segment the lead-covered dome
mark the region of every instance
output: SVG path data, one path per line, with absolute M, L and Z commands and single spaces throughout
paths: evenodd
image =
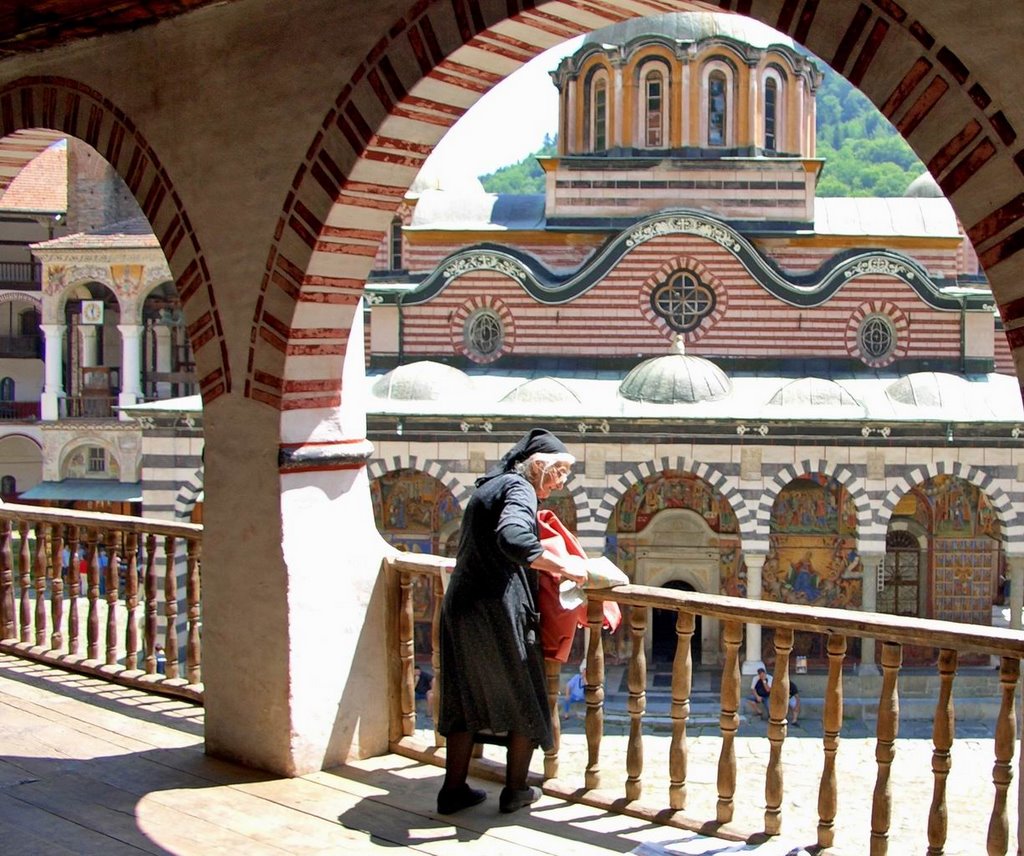
M 860 404 L 847 390 L 833 380 L 813 377 L 809 377 L 792 381 L 779 389 L 767 403 L 790 407 L 802 406 L 823 407 L 856 407 Z
M 682 42 L 695 42 L 714 37 L 728 37 L 761 49 L 773 45 L 783 45 L 790 48 L 796 47 L 792 39 L 760 22 L 744 16 L 706 12 L 695 13 L 668 13 L 632 19 L 591 32 L 583 40 L 583 45 L 625 45 L 636 39 L 652 35 Z
M 631 370 L 619 385 L 619 394 L 628 400 L 661 404 L 694 403 L 718 400 L 729 395 L 733 388 L 729 378 L 718 366 L 706 359 L 685 354 L 681 342 L 677 340 L 676 351 L 671 354 L 646 360 Z
M 381 377 L 373 384 L 372 391 L 375 397 L 392 400 L 409 400 L 432 401 L 443 399 L 459 399 L 473 394 L 473 386 L 471 378 L 459 369 L 444 364 L 431 361 L 420 361 L 396 367 Z

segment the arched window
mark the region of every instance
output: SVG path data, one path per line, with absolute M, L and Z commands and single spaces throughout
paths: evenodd
M 660 70 L 648 72 L 644 78 L 644 99 L 643 136 L 645 148 L 659 148 L 664 146 L 665 105 L 664 76 Z
M 400 270 L 403 268 L 402 247 L 402 220 L 397 217 L 392 220 L 389 236 L 389 268 L 392 270 Z
M 9 497 L 16 495 L 17 493 L 16 477 L 12 475 L 5 475 L 0 478 L 0 496 Z
M 595 81 L 594 90 L 594 127 L 593 131 L 594 151 L 604 151 L 607 147 L 607 81 L 602 78 Z
M 8 376 L 0 379 L 0 401 L 10 402 L 15 400 L 15 380 Z
M 707 95 L 708 100 L 707 115 L 707 141 L 709 146 L 727 146 L 727 80 L 725 75 L 722 71 L 716 70 L 711 72 L 708 78 Z
M 778 83 L 774 77 L 770 77 L 765 81 L 764 98 L 764 122 L 765 130 L 764 147 L 765 151 L 772 152 L 778 151 L 778 98 L 779 92 Z

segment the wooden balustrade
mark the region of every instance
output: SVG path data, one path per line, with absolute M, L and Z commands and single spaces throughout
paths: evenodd
M 0 505 L 0 650 L 123 683 L 202 701 L 200 582 L 202 526 L 143 518 L 6 504 Z M 184 580 L 184 677 L 180 677 L 178 576 L 183 572 Z M 166 651 L 166 668 L 162 670 L 157 657 L 158 645 Z M 157 633 L 162 617 L 165 626 L 162 640 Z M 80 627 L 85 620 L 84 657 Z
M 991 810 L 985 845 L 990 856 L 1008 853 L 1011 846 L 1007 805 L 1017 741 L 1015 698 L 1019 689 L 1020 661 L 1024 654 L 1024 632 L 924 619 L 775 603 L 632 585 L 589 592 L 585 731 L 587 758 L 581 787 L 559 780 L 558 744 L 544 759 L 545 786 L 557 796 L 686 828 L 699 828 L 707 818 L 687 818 L 687 736 L 693 666 L 689 649 L 697 616 L 721 620 L 722 640 L 716 826 L 725 837 L 745 837 L 755 830 L 730 830 L 737 786 L 736 739 L 744 693 L 741 686 L 740 653 L 745 623 L 774 628 L 774 680 L 769 700 L 768 758 L 764 781 L 765 806 L 763 834 L 781 834 L 786 804 L 782 760 L 787 733 L 790 682 L 789 665 L 795 631 L 818 632 L 827 637 L 827 673 L 822 712 L 822 770 L 818 788 L 817 848 L 842 846 L 835 833 L 840 807 L 837 771 L 844 706 L 843 669 L 850 636 L 880 641 L 881 684 L 875 746 L 875 786 L 871 799 L 869 852 L 874 856 L 888 853 L 893 799 L 891 780 L 899 731 L 899 679 L 903 645 L 926 645 L 938 649 L 938 689 L 933 720 L 932 785 L 930 809 L 921 822 L 929 854 L 944 853 L 950 820 L 945 799 L 957 724 L 953 699 L 959 654 L 980 653 L 1000 658 L 1000 705 L 995 728 Z M 643 643 L 650 609 L 675 610 L 677 643 L 672 672 L 668 805 L 643 805 L 644 779 L 643 743 L 647 677 Z M 609 599 L 631 607 L 628 631 L 632 643 L 627 669 L 629 730 L 621 797 L 610 793 L 601 761 L 605 698 L 601 603 Z M 414 574 L 439 575 L 452 561 L 432 556 L 404 554 L 385 560 L 385 570 L 399 594 L 395 620 L 388 624 L 390 643 L 399 652 L 402 667 L 391 676 L 401 682 L 400 729 L 393 729 L 392 751 L 441 764 L 435 751 L 425 749 L 415 737 L 411 585 Z M 548 664 L 549 695 L 556 724 L 560 671 L 558 664 Z M 435 610 L 435 681 L 440 677 Z M 976 828 L 976 818 L 954 818 Z M 477 772 L 500 776 L 484 764 Z M 1024 837 L 1018 828 L 1018 853 Z

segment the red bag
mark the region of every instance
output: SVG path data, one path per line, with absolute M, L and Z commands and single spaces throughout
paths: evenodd
M 545 572 L 539 572 L 539 592 L 538 603 L 542 646 L 545 658 L 564 662 L 568 659 L 576 629 L 587 625 L 587 603 L 573 609 L 563 608 L 559 598 L 559 579 Z M 586 554 L 577 538 L 551 510 L 541 509 L 538 513 L 539 538 L 546 549 L 561 555 L 573 555 L 586 558 Z M 603 627 L 614 632 L 621 624 L 621 613 L 618 603 L 606 600 L 603 605 Z

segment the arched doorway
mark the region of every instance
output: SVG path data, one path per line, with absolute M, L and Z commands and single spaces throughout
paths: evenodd
M 652 628 L 651 661 L 654 666 L 669 664 L 673 661 L 677 649 L 676 617 L 677 613 L 671 610 L 653 609 L 652 614 Z M 695 626 L 690 645 L 692 662 L 695 666 L 701 664 L 703 647 L 702 642 L 702 618 L 698 613 L 695 617 Z M 689 583 L 679 580 L 672 580 L 664 583 L 662 587 L 675 591 L 692 592 L 696 591 L 695 587 Z

